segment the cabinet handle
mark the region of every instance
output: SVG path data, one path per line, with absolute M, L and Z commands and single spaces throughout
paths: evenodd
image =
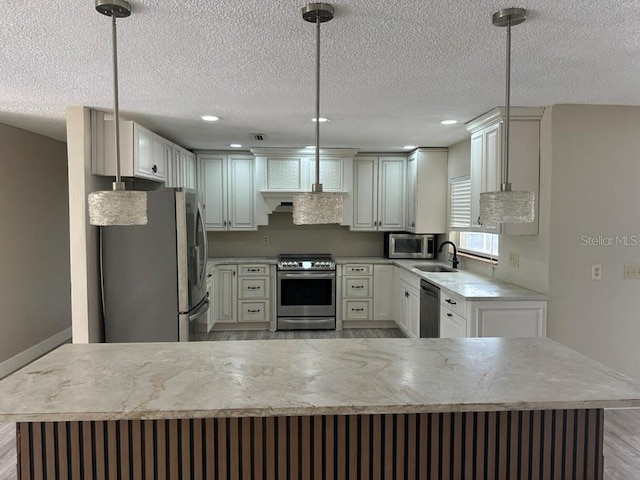
M 258 290 L 261 288 L 258 286 L 250 286 L 246 288 L 249 290 Z
M 227 220 L 223 220 L 223 226 L 227 227 L 226 226 L 227 222 L 225 221 Z
M 454 315 L 450 313 L 447 313 L 446 316 L 451 317 Z
M 352 285 L 351 288 L 354 289 L 362 289 L 365 287 L 362 285 Z
M 405 291 L 405 298 L 409 298 L 410 296 L 409 292 L 407 291 Z
M 478 225 L 482 225 L 481 220 L 480 222 L 480 217 L 479 215 L 477 221 Z
M 450 304 L 453 305 L 457 305 L 457 302 L 454 301 L 450 299 L 446 299 L 445 301 Z
M 153 173 L 157 173 L 158 169 L 156 165 L 153 165 L 152 169 Z
M 364 308 L 352 308 L 351 310 L 354 312 L 360 312 L 364 311 Z
M 250 309 L 246 311 L 249 313 L 260 313 L 261 309 L 260 311 L 259 309 L 255 310 Z
M 234 277 L 236 275 L 236 271 L 235 270 L 232 272 L 233 274 Z
M 207 274 L 207 278 L 211 278 L 213 275 L 214 274 Z
M 355 272 L 360 272 L 364 271 L 364 268 L 352 268 L 351 270 Z
M 414 228 L 415 228 L 415 222 L 412 222 L 411 227 Z
M 257 272 L 261 271 L 258 269 L 250 268 L 246 270 L 249 272 Z

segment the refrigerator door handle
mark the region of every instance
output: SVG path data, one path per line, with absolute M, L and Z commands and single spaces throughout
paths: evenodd
M 201 317 L 202 316 L 206 314 L 209 308 L 209 302 L 208 298 L 205 298 L 195 310 L 193 313 L 190 313 L 188 318 L 190 323 L 195 321 Z
M 186 342 L 192 340 L 196 340 L 196 334 L 198 331 L 198 320 L 203 316 L 207 315 L 210 305 L 208 298 L 205 298 L 192 312 L 179 315 L 179 342 Z

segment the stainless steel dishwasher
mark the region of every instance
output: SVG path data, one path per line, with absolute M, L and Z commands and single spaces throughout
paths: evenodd
M 440 300 L 440 289 L 434 285 L 425 280 L 421 280 L 420 309 L 420 338 L 439 338 Z

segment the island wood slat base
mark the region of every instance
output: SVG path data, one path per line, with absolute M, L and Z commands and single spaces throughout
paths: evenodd
M 104 421 L 17 423 L 18 479 L 252 479 L 363 479 L 510 479 L 603 479 L 603 409 L 588 410 L 565 410 L 411 414 L 195 419 L 184 420 Z

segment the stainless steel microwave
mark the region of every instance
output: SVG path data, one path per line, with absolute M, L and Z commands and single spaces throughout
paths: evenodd
M 435 257 L 435 236 L 427 234 L 391 233 L 386 233 L 384 237 L 384 253 L 387 258 L 410 259 L 430 259 Z

